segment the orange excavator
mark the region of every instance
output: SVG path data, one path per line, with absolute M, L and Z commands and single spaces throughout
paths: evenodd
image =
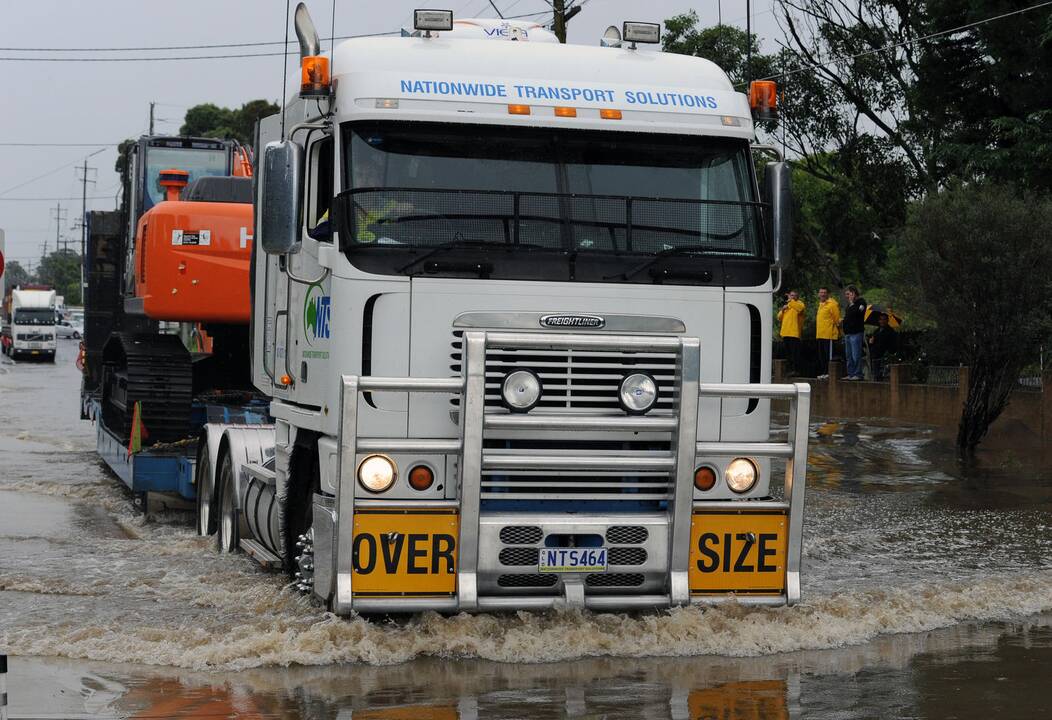
M 234 141 L 180 137 L 143 137 L 130 148 L 127 159 L 121 211 L 89 214 L 89 241 L 85 259 L 85 299 L 84 372 L 82 416 L 100 419 L 106 430 L 132 451 L 143 445 L 174 442 L 192 437 L 205 418 L 200 417 L 201 397 L 221 404 L 226 397 L 240 404 L 250 394 L 248 325 L 250 316 L 249 271 L 253 237 L 252 170 L 250 151 Z

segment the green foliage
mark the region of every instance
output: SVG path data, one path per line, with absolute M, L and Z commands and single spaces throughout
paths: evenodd
M 667 52 L 696 56 L 712 61 L 728 74 L 733 84 L 742 85 L 750 80 L 770 76 L 775 70 L 775 56 L 761 54 L 758 38 L 755 34 L 750 36 L 742 29 L 727 25 L 716 27 L 698 28 L 699 19 L 695 11 L 691 10 L 686 13 L 676 16 L 665 21 L 665 29 L 662 39 L 662 49 Z M 747 65 L 747 52 L 751 48 L 751 60 Z
M 70 251 L 57 251 L 41 258 L 40 265 L 37 271 L 37 278 L 39 282 L 50 286 L 56 290 L 58 294 L 64 296 L 67 305 L 82 305 L 82 299 L 80 283 L 80 275 L 81 259 L 79 255 Z
M 969 391 L 958 433 L 958 446 L 964 450 L 973 449 L 1003 410 L 1023 368 L 1038 357 L 1042 343 L 1052 337 L 1052 199 L 1034 196 L 1006 184 L 956 184 L 941 192 L 932 193 L 913 207 L 894 251 L 892 273 L 899 294 L 919 316 L 933 322 L 932 336 L 939 347 L 971 368 Z
M 22 285 L 33 282 L 33 277 L 16 259 L 6 262 L 3 279 L 3 285 L 9 289 Z
M 188 109 L 184 118 L 184 122 L 179 131 L 181 135 L 201 137 L 211 137 L 225 139 L 234 139 L 245 145 L 251 145 L 254 139 L 254 130 L 256 122 L 261 118 L 277 113 L 279 109 L 278 104 L 259 99 L 246 103 L 237 109 L 223 108 L 211 103 L 198 104 Z

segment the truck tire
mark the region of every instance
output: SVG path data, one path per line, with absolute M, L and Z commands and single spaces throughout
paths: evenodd
M 219 473 L 217 477 L 217 495 L 216 499 L 218 510 L 216 540 L 217 550 L 221 553 L 231 553 L 239 550 L 240 536 L 240 524 L 241 520 L 238 505 L 237 490 L 233 473 L 233 464 L 228 452 L 221 452 L 219 464 Z
M 197 535 L 202 536 L 209 536 L 216 532 L 217 523 L 216 518 L 217 503 L 208 444 L 203 437 L 199 444 L 197 462 L 195 466 L 196 516 Z

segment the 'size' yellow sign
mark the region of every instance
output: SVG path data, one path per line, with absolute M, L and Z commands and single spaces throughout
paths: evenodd
M 724 511 L 696 512 L 692 517 L 689 581 L 691 594 L 721 594 L 733 592 L 743 594 L 776 595 L 785 593 L 787 530 L 787 517 L 783 510 L 763 512 L 734 512 Z

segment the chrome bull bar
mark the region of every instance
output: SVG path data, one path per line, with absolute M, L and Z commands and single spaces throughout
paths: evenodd
M 654 471 L 669 472 L 673 484 L 669 504 L 669 561 L 667 595 L 576 596 L 576 604 L 598 609 L 685 605 L 691 602 L 719 602 L 719 598 L 691 598 L 688 580 L 693 509 L 787 508 L 786 594 L 773 604 L 794 604 L 800 600 L 800 571 L 810 397 L 808 384 L 700 384 L 700 340 L 692 337 L 467 331 L 463 339 L 463 373 L 458 379 L 342 375 L 337 476 L 333 609 L 337 613 L 430 609 L 467 611 L 551 607 L 559 597 L 478 597 L 479 533 L 483 470 L 512 469 Z M 441 453 L 459 455 L 458 499 L 437 504 L 457 507 L 460 515 L 455 599 L 355 599 L 353 593 L 353 530 L 356 456 L 362 452 Z M 601 350 L 675 353 L 679 397 L 672 416 L 560 415 L 535 411 L 525 414 L 486 413 L 486 348 L 537 350 Z M 359 395 L 366 392 L 449 393 L 460 397 L 459 438 L 359 438 L 358 433 Z M 516 456 L 484 451 L 483 438 L 485 430 L 636 432 L 670 432 L 672 450 L 634 455 L 598 455 Z M 694 501 L 694 479 L 697 457 L 733 455 L 786 459 L 785 502 L 732 500 L 726 501 Z M 788 442 L 697 442 L 699 398 L 781 398 L 790 402 Z M 741 597 L 739 601 L 771 604 L 771 599 Z

